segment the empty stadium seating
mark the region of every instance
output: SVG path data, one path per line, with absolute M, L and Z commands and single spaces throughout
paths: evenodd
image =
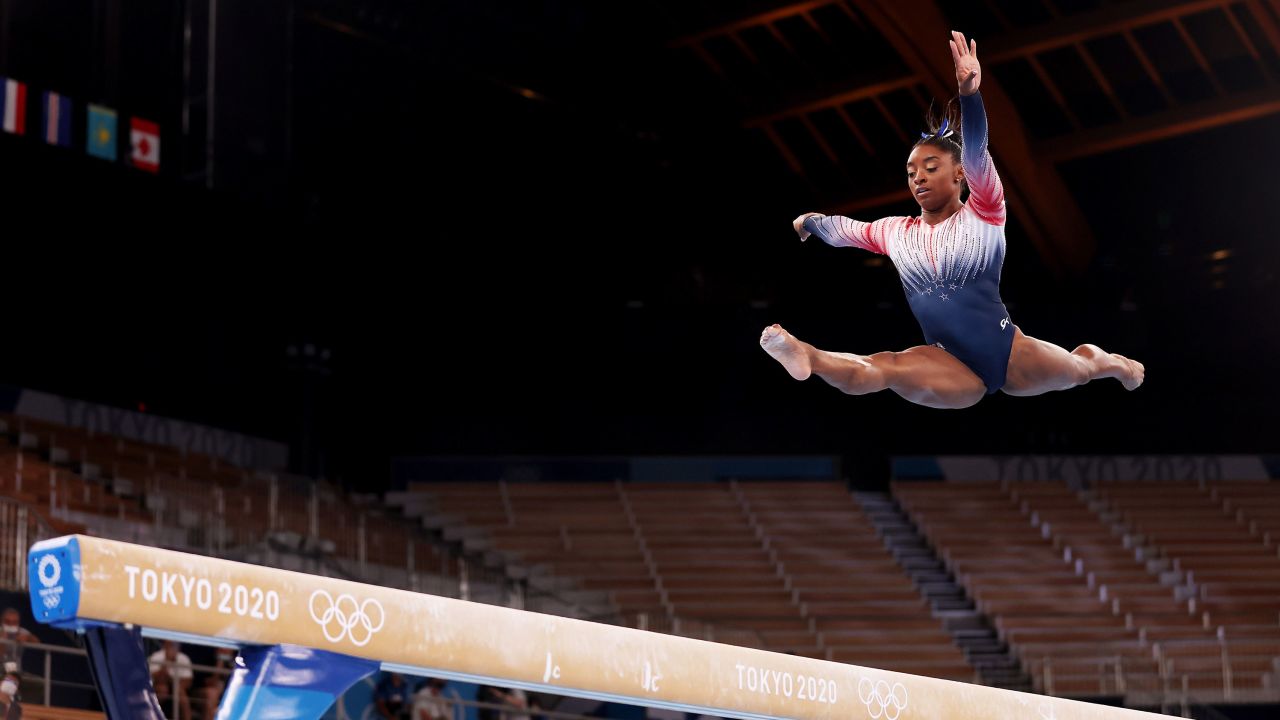
M 1280 595 L 1271 592 L 1280 563 L 1265 527 L 1278 494 L 1273 484 L 1104 484 L 1090 491 L 1074 491 L 1059 483 L 897 483 L 893 491 L 983 611 L 992 617 L 1042 691 L 1068 695 L 1153 694 L 1179 688 L 1222 699 L 1242 699 L 1270 688 L 1280 654 Z
M 18 416 L 0 415 L 0 494 L 27 503 L 42 513 L 58 533 L 87 532 L 107 537 L 216 554 L 235 553 L 270 538 L 318 538 L 320 547 L 343 564 L 341 569 L 385 584 L 408 585 L 407 579 L 416 573 L 454 576 L 455 568 L 434 544 L 417 538 L 412 525 L 389 517 L 380 503 L 366 502 L 361 507 L 340 490 L 326 483 L 283 475 L 250 472 L 198 453 L 183 453 L 171 447 L 142 443 Z
M 877 536 L 849 492 L 839 483 L 619 483 L 612 485 L 551 483 L 434 483 L 417 485 L 410 493 L 428 499 L 440 522 L 482 531 L 483 538 L 472 538 L 540 572 L 577 579 L 583 588 L 608 590 L 623 613 L 646 616 L 652 622 L 698 621 L 718 640 L 946 678 L 972 680 L 974 671 Z

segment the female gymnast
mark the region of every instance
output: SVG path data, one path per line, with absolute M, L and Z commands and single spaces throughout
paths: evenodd
M 966 408 L 1000 389 L 1013 396 L 1031 396 L 1073 387 L 1100 378 L 1117 378 L 1128 391 L 1137 388 L 1144 380 L 1144 365 L 1087 343 L 1069 353 L 1059 346 L 1024 335 L 1011 321 L 998 291 L 1005 250 L 1005 206 L 1003 189 L 987 147 L 987 122 L 980 93 L 981 73 L 975 44 L 954 31 L 950 43 L 959 88 L 961 117 L 960 143 L 953 122 L 946 120 L 914 145 L 906 164 L 906 181 L 922 211 L 919 217 L 888 217 L 868 224 L 845 217 L 806 213 L 792 223 L 802 242 L 814 234 L 831 246 L 854 247 L 889 256 L 898 271 L 909 304 L 929 343 L 899 352 L 882 352 L 867 356 L 823 351 L 801 341 L 776 324 L 762 331 L 761 347 L 799 381 L 814 374 L 847 394 L 860 395 L 890 389 L 911 402 L 934 408 Z M 964 186 L 969 188 L 967 203 L 960 200 Z

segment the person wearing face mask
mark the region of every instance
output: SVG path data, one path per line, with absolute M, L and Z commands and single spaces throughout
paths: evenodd
M 374 693 L 376 717 L 388 720 L 402 720 L 407 716 L 410 706 L 410 687 L 401 674 L 392 672 L 385 675 L 376 687 Z
M 38 643 L 38 639 L 33 633 L 21 626 L 21 616 L 19 611 L 12 607 L 7 607 L 0 614 L 0 649 L 0 661 L 4 662 L 7 669 L 12 662 L 14 676 L 20 679 L 21 663 L 23 651 L 22 645 L 28 643 Z
M 452 705 L 443 695 L 443 691 L 446 685 L 446 681 L 440 678 L 430 678 L 414 693 L 411 720 L 452 720 L 454 716 Z
M 6 661 L 5 666 L 6 674 L 0 682 L 0 717 L 4 720 L 20 720 L 22 716 L 22 708 L 17 698 L 20 680 L 16 663 Z
M 21 644 L 38 642 L 38 638 L 32 633 L 20 625 L 21 619 L 20 613 L 16 608 L 7 607 L 0 616 L 0 637 L 9 642 L 3 643 L 4 647 L 3 662 L 21 662 Z
M 216 716 L 219 704 L 226 687 L 228 675 L 221 673 L 211 673 L 206 678 L 204 684 L 200 690 L 199 706 L 202 711 L 202 716 L 208 720 L 213 720 Z M 234 671 L 236 651 L 226 648 L 217 648 L 215 667 L 228 673 Z
M 178 701 L 178 716 L 169 720 L 191 720 L 192 716 L 189 693 L 194 677 L 191 659 L 184 653 L 180 652 L 180 644 L 174 641 L 165 640 L 162 649 L 153 653 L 149 659 L 152 682 L 157 698 L 166 712 L 171 710 L 175 693 Z

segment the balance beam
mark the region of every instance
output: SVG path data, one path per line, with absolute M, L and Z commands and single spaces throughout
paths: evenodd
M 67 628 L 143 627 L 155 635 L 220 645 L 297 647 L 314 650 L 317 663 L 344 657 L 387 670 L 617 702 L 746 719 L 845 720 L 862 717 L 871 720 L 1129 720 L 1164 717 L 1138 711 L 831 662 L 488 605 L 78 535 L 39 542 L 29 550 L 30 595 L 37 620 Z

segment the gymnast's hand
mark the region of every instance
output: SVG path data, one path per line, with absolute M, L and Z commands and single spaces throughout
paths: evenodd
M 976 55 L 976 41 L 971 40 L 967 42 L 965 36 L 961 33 L 953 31 L 950 46 L 956 73 L 960 94 L 966 96 L 972 95 L 978 91 L 981 80 L 981 68 Z
M 822 216 L 822 213 L 813 212 L 800 215 L 793 222 L 793 228 L 799 236 L 801 241 L 804 242 L 811 235 L 803 226 L 806 219 L 812 216 Z

